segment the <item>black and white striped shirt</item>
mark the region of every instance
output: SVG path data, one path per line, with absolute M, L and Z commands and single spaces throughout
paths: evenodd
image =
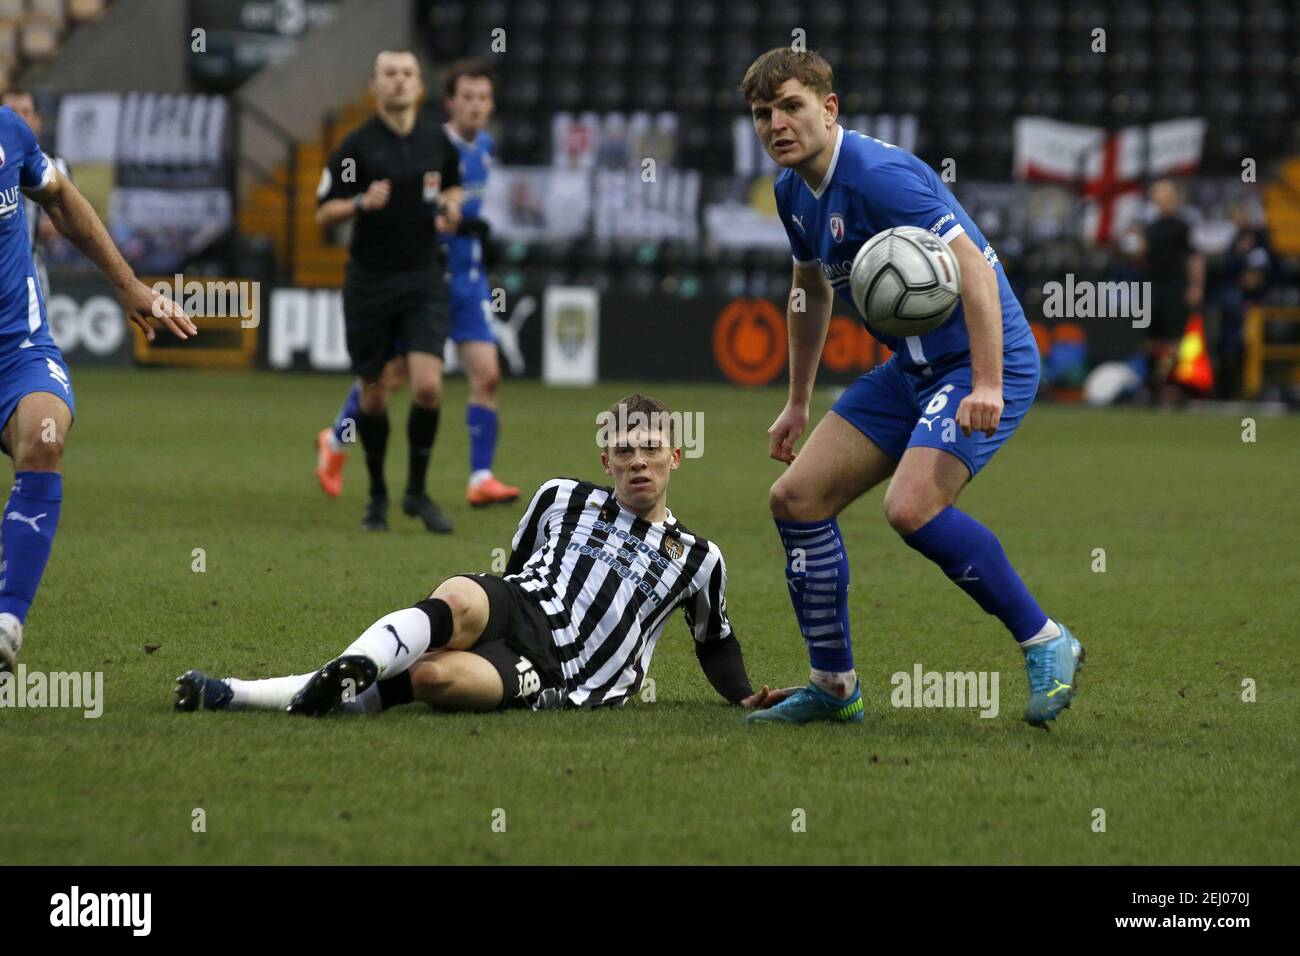
M 669 511 L 665 520 L 651 524 L 619 505 L 611 488 L 559 477 L 541 485 L 517 528 L 505 576 L 533 595 L 549 619 L 552 637 L 565 679 L 567 703 L 585 707 L 622 703 L 641 688 L 657 641 L 669 616 L 680 606 L 696 642 L 721 641 L 732 633 L 725 602 L 726 568 L 720 549 L 713 543 L 686 530 Z

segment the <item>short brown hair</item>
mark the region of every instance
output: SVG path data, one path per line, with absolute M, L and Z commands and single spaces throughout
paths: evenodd
M 490 68 L 485 60 L 476 58 L 458 60 L 452 64 L 446 76 L 444 84 L 445 97 L 450 98 L 455 96 L 458 81 L 463 77 L 475 78 L 480 77 L 486 78 L 495 86 L 495 82 Z
M 379 58 L 384 54 L 401 55 L 408 55 L 414 57 L 416 64 L 416 71 L 418 75 L 422 73 L 420 59 L 411 49 L 385 49 L 378 52 L 371 65 L 370 72 L 370 76 L 373 80 L 378 74 L 377 70 Z
M 664 402 L 640 393 L 633 393 L 620 399 L 598 418 L 607 422 L 617 423 L 621 421 L 627 421 L 635 415 L 644 416 L 648 424 L 667 421 L 669 442 L 676 447 L 676 423 L 669 408 Z M 617 434 L 611 430 L 609 434 Z
M 762 54 L 749 66 L 739 88 L 747 103 L 771 100 L 786 81 L 792 79 L 798 80 L 823 98 L 833 90 L 833 72 L 829 63 L 818 53 L 811 51 L 796 51 L 789 47 L 776 47 Z

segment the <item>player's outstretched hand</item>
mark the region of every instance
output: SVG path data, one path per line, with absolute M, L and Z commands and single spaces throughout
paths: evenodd
M 986 437 L 992 437 L 998 426 L 1003 409 L 1003 401 L 1000 389 L 988 387 L 975 387 L 960 403 L 957 410 L 957 422 L 964 436 L 968 437 L 974 432 L 983 432 Z
M 773 706 L 780 703 L 798 689 L 797 687 L 770 689 L 768 685 L 764 685 L 760 691 L 748 697 L 742 699 L 740 703 L 744 709 L 761 709 Z
M 794 445 L 805 429 L 809 418 L 809 410 L 807 405 L 789 401 L 779 416 L 768 430 L 769 444 L 769 457 L 788 464 L 793 462 L 796 456 Z
M 155 337 L 155 330 L 150 320 L 154 319 L 180 339 L 186 339 L 191 335 L 196 335 L 198 330 L 181 306 L 168 297 L 156 291 L 138 279 L 133 278 L 127 287 L 119 290 L 118 295 L 126 317 L 140 328 L 151 342 Z

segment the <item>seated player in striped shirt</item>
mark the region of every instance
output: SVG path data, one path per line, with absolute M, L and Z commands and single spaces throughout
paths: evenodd
M 614 487 L 566 478 L 551 479 L 539 487 L 519 524 L 504 575 L 465 574 L 448 577 L 426 599 L 378 619 L 340 655 L 315 672 L 261 680 L 215 679 L 193 669 L 177 679 L 177 709 L 272 709 L 317 716 L 339 709 L 370 713 L 417 700 L 445 710 L 585 708 L 623 704 L 640 689 L 665 622 L 679 606 L 694 639 L 697 657 L 710 684 L 728 701 L 749 708 L 770 706 L 785 698 L 784 690 L 753 692 L 725 607 L 726 566 L 718 546 L 684 527 L 666 506 L 669 477 L 682 461 L 675 423 L 663 402 L 632 394 L 601 415 L 601 462 Z

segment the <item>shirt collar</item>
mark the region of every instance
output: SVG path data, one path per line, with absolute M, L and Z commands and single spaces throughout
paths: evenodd
M 456 145 L 461 148 L 469 148 L 473 145 L 466 141 L 460 136 L 455 131 L 450 123 L 446 123 L 443 127 L 444 131 L 449 139 Z
M 810 189 L 814 198 L 819 200 L 825 192 L 833 178 L 841 148 L 844 134 L 844 128 L 837 123 L 836 141 L 831 159 L 826 172 L 818 188 L 814 190 Z

